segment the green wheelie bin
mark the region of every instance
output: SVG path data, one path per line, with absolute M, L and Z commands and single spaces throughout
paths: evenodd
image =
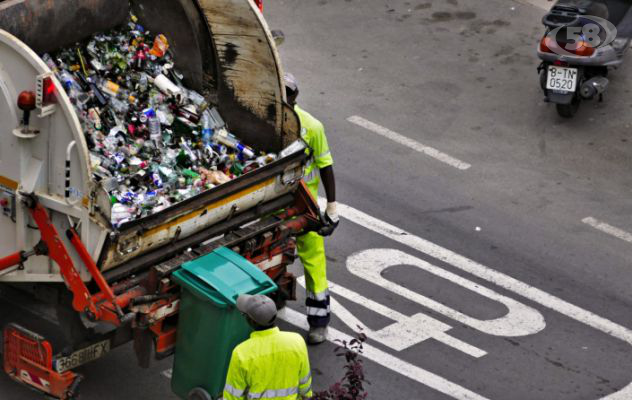
M 220 248 L 212 253 L 185 264 L 173 274 L 173 278 L 182 287 L 176 347 L 171 386 L 174 393 L 183 399 L 217 399 L 221 396 L 231 355 L 234 348 L 249 337 L 252 330 L 244 317 L 236 308 L 236 298 L 242 294 L 267 294 L 277 290 L 276 284 L 264 273 L 240 255 L 226 248 Z

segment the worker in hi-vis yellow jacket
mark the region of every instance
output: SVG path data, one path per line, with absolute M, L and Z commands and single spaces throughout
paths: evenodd
M 308 321 L 310 328 L 308 339 L 309 344 L 318 344 L 324 342 L 327 337 L 327 329 L 330 319 L 330 300 L 326 269 L 326 260 L 323 236 L 330 236 L 339 224 L 339 219 L 337 211 L 335 178 L 333 168 L 333 159 L 328 143 L 323 124 L 307 112 L 300 108 L 296 103 L 299 92 L 297 81 L 292 74 L 286 73 L 285 78 L 287 100 L 297 113 L 301 124 L 301 136 L 308 146 L 307 150 L 310 156 L 306 170 L 304 180 L 312 195 L 317 200 L 320 178 L 322 180 L 327 200 L 327 205 L 324 217 L 326 224 L 318 233 L 310 232 L 299 237 L 297 241 L 298 254 L 304 267 L 307 296 L 306 303 Z

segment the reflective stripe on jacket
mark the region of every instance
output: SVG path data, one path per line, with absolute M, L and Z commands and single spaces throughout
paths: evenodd
M 308 153 L 311 157 L 306 167 L 305 176 L 304 180 L 313 196 L 317 198 L 318 187 L 320 181 L 318 173 L 320 169 L 333 165 L 333 160 L 328 143 L 323 124 L 306 111 L 302 110 L 299 106 L 295 106 L 295 110 L 299 117 L 301 124 L 301 135 L 303 139 L 307 144 L 309 148 Z
M 292 400 L 312 397 L 312 381 L 306 344 L 303 338 L 296 333 L 282 332 L 277 327 L 263 331 L 257 331 L 252 333 L 250 338 L 236 347 L 233 352 L 230 363 L 223 396 L 225 400 L 267 399 L 280 400 Z

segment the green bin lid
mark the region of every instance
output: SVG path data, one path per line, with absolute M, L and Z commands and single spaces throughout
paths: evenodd
M 176 282 L 191 292 L 199 298 L 210 301 L 221 307 L 225 307 L 236 304 L 237 297 L 242 294 L 266 294 L 277 290 L 277 285 L 268 276 L 257 267 L 239 254 L 223 246 L 207 255 L 186 263 L 173 274 Z

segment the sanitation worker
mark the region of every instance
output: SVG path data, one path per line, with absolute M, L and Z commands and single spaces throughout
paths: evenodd
M 311 387 L 312 379 L 306 343 L 299 334 L 288 332 L 282 332 L 275 325 L 277 310 L 274 302 L 268 297 L 261 295 L 240 295 L 237 300 L 237 308 L 243 313 L 254 330 L 249 339 L 238 345 L 233 351 L 222 399 L 227 400 L 266 399 L 284 400 L 307 399 L 313 395 Z
M 318 233 L 311 232 L 299 237 L 297 241 L 297 250 L 305 271 L 307 297 L 306 302 L 307 317 L 310 328 L 308 335 L 308 343 L 317 344 L 324 342 L 327 337 L 327 329 L 330 319 L 330 300 L 326 270 L 326 261 L 324 241 L 323 236 L 330 236 L 339 224 L 339 219 L 337 211 L 335 178 L 333 168 L 333 160 L 329 147 L 323 124 L 307 112 L 300 108 L 296 103 L 299 92 L 297 81 L 292 74 L 286 73 L 285 78 L 287 101 L 297 112 L 301 125 L 301 136 L 307 144 L 310 157 L 306 170 L 304 180 L 314 198 L 318 200 L 319 176 L 322 180 L 327 200 L 325 216 L 326 225 Z

